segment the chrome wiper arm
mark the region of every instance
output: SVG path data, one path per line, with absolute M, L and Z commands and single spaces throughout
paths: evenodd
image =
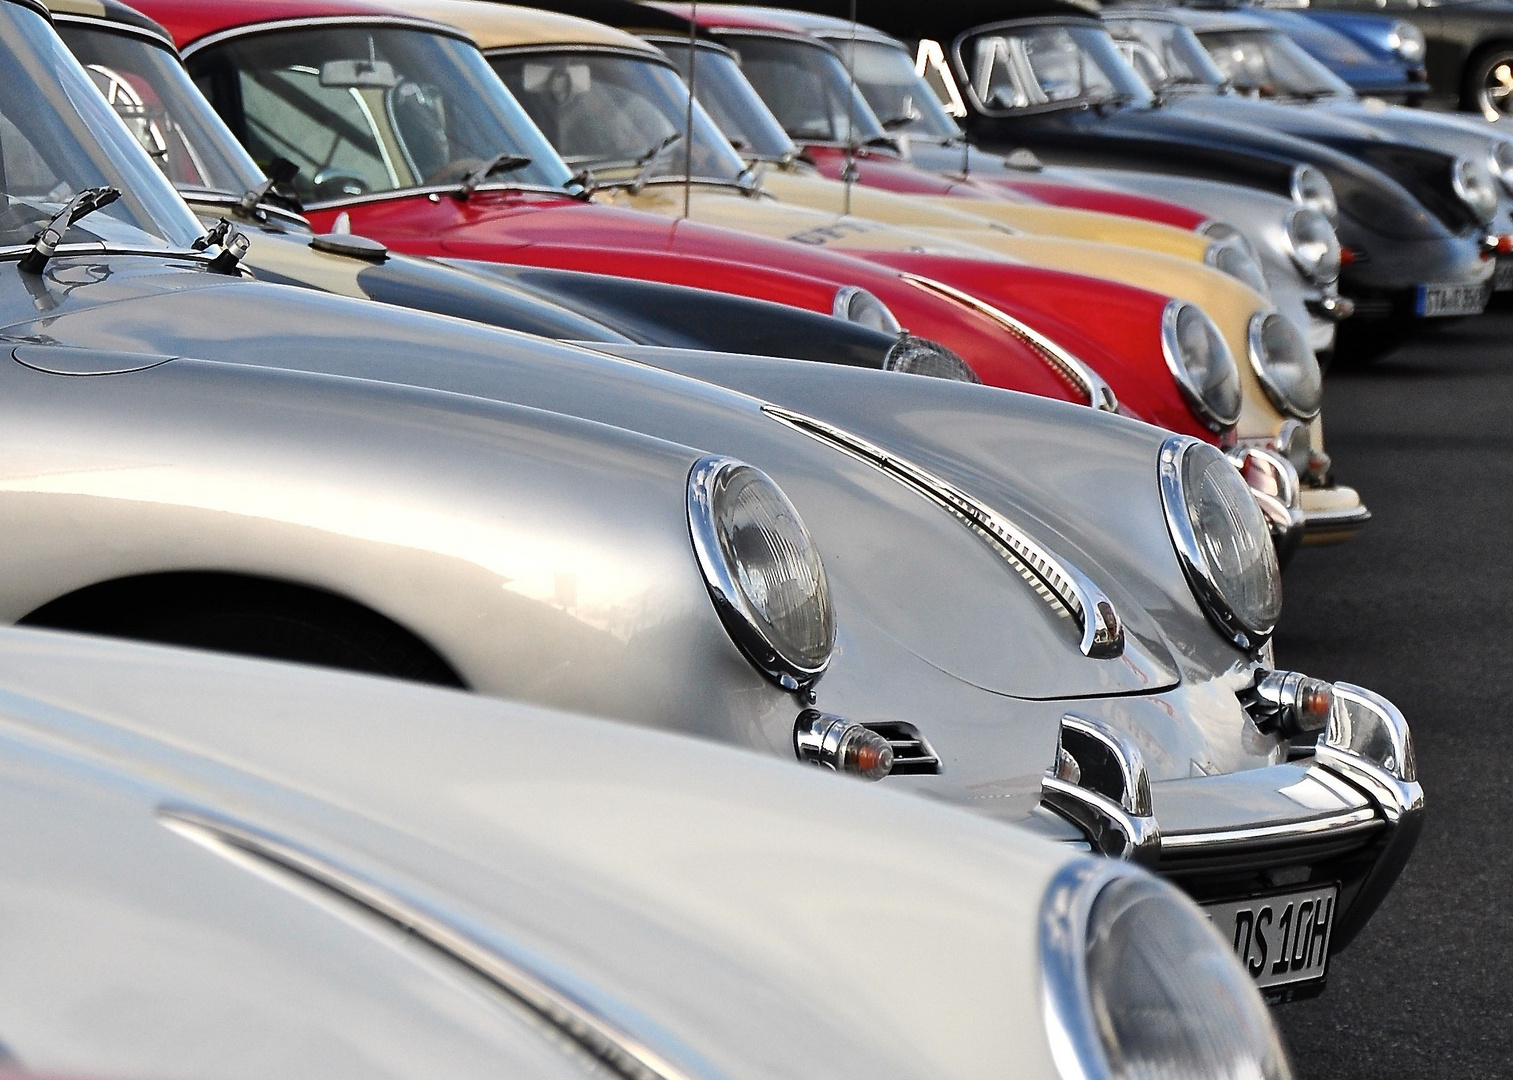
M 516 171 L 531 165 L 534 160 L 530 157 L 506 152 L 500 154 L 466 175 L 459 184 L 458 197 L 465 202 L 478 187 L 492 175 L 498 172 Z
M 651 168 L 662 153 L 682 140 L 683 136 L 678 132 L 673 132 L 656 144 L 632 162 L 639 169 L 627 189 L 633 194 L 639 193 L 645 186 L 649 179 Z
M 68 229 L 85 217 L 119 199 L 122 192 L 111 186 L 83 189 L 61 210 L 48 223 L 33 239 L 31 249 L 19 260 L 18 269 L 29 274 L 40 274 L 55 253 Z

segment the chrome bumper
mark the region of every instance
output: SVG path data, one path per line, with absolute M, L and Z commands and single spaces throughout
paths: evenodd
M 1338 682 L 1329 724 L 1313 747 L 1294 749 L 1299 756 L 1287 763 L 1240 773 L 1150 784 L 1139 749 L 1129 737 L 1097 721 L 1070 715 L 1064 721 L 1054 769 L 1043 778 L 1042 806 L 1075 825 L 1094 852 L 1135 860 L 1170 878 L 1200 901 L 1232 899 L 1283 887 L 1339 882 L 1340 906 L 1330 944 L 1331 954 L 1344 947 L 1370 918 L 1397 879 L 1415 845 L 1422 823 L 1423 793 L 1417 779 L 1410 729 L 1400 711 L 1388 700 L 1361 687 Z M 1319 984 L 1287 991 L 1300 997 L 1322 988 Z

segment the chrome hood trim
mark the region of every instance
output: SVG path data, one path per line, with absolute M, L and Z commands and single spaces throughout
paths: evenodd
M 1000 514 L 943 479 L 865 439 L 840 428 L 773 404 L 762 404 L 762 412 L 813 438 L 857 457 L 946 509 L 975 533 L 993 545 L 1020 577 L 1058 614 L 1075 619 L 1081 632 L 1079 647 L 1084 655 L 1097 659 L 1117 658 L 1124 650 L 1123 626 L 1108 596 L 1076 568 L 1053 555 Z
M 512 948 L 496 934 L 486 943 L 422 901 L 404 896 L 399 890 L 294 841 L 222 816 L 184 807 L 160 806 L 156 816 L 165 827 L 210 851 L 236 863 L 319 888 L 416 937 L 516 1000 L 627 1080 L 722 1080 L 722 1074 L 707 1065 L 697 1070 L 681 1069 L 569 988 L 569 981 L 521 948 Z M 692 1052 L 680 1047 L 681 1057 L 693 1057 Z

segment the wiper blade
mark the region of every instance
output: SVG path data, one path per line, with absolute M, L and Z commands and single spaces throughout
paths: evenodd
M 459 184 L 458 197 L 465 202 L 480 185 L 495 173 L 515 171 L 531 165 L 534 160 L 530 157 L 506 152 L 498 155 L 466 175 Z
M 61 244 L 64 234 L 77 222 L 121 197 L 121 191 L 111 186 L 83 189 L 33 238 L 31 250 L 22 257 L 18 265 L 21 271 L 31 274 L 40 274 Z
M 635 159 L 633 163 L 639 169 L 627 189 L 633 194 L 638 193 L 644 188 L 649 178 L 651 169 L 659 157 L 668 149 L 682 140 L 682 133 L 674 132 L 664 138 L 657 144 Z

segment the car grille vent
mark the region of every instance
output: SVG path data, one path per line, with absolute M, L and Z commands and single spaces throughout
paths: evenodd
M 889 775 L 933 775 L 941 772 L 939 758 L 914 726 L 900 722 L 864 722 L 863 726 L 887 740 L 894 752 L 894 763 Z

